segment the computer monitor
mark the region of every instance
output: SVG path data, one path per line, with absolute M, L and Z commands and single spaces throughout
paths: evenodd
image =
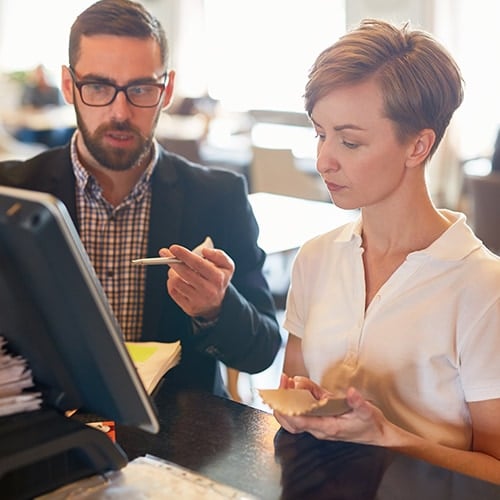
M 42 390 L 44 405 L 63 411 L 74 409 L 99 415 L 125 425 L 135 426 L 154 433 L 160 430 L 156 414 L 124 344 L 122 334 L 86 252 L 64 204 L 50 194 L 0 186 L 0 335 L 6 337 L 10 351 L 26 358 L 38 389 Z

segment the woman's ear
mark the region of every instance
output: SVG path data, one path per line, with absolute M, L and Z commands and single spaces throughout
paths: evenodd
M 429 156 L 436 139 L 436 135 L 433 129 L 422 129 L 410 142 L 409 153 L 406 160 L 406 166 L 410 168 L 424 164 L 427 160 Z

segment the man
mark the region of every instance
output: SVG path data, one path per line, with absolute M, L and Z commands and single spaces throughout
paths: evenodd
M 25 162 L 10 163 L 0 166 L 0 183 L 52 193 L 66 204 L 127 340 L 182 341 L 182 359 L 171 375 L 178 385 L 224 393 L 217 361 L 245 372 L 260 372 L 272 363 L 281 342 L 272 299 L 262 271 L 265 254 L 257 245 L 258 227 L 246 196 L 246 184 L 242 177 L 227 171 L 203 168 L 162 149 L 153 138 L 160 114 L 172 99 L 175 73 L 167 67 L 168 52 L 165 34 L 159 22 L 139 4 L 128 0 L 102 0 L 89 7 L 76 20 L 71 29 L 69 45 L 69 66 L 62 68 L 62 90 L 66 100 L 75 107 L 78 128 L 68 145 L 44 153 Z M 183 263 L 170 265 L 167 282 L 168 295 L 165 290 L 166 268 L 162 266 L 132 266 L 131 259 L 157 255 L 162 247 L 162 254 L 177 256 Z M 189 251 L 203 241 L 209 235 L 217 248 L 204 250 L 201 257 Z

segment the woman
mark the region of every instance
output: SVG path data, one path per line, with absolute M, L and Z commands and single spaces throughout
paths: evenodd
M 427 190 L 425 167 L 438 146 L 455 110 L 464 98 L 460 70 L 446 50 L 427 33 L 374 20 L 366 20 L 320 54 L 310 72 L 305 95 L 306 108 L 318 136 L 317 168 L 335 204 L 346 209 L 361 208 L 360 220 L 309 241 L 301 249 L 294 264 L 284 326 L 290 332 L 280 388 L 308 388 L 317 399 L 345 396 L 351 411 L 330 417 L 290 416 L 274 411 L 278 422 L 291 433 L 308 432 L 319 438 L 356 442 L 389 447 L 442 466 L 500 483 L 500 362 L 500 261 L 482 245 L 467 225 L 463 214 L 435 208 Z

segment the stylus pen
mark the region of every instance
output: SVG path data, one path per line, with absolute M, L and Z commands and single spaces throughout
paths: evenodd
M 145 258 L 135 259 L 131 261 L 132 264 L 137 265 L 149 266 L 152 265 L 168 265 L 174 263 L 182 263 L 182 260 L 172 257 L 156 257 L 154 258 Z

